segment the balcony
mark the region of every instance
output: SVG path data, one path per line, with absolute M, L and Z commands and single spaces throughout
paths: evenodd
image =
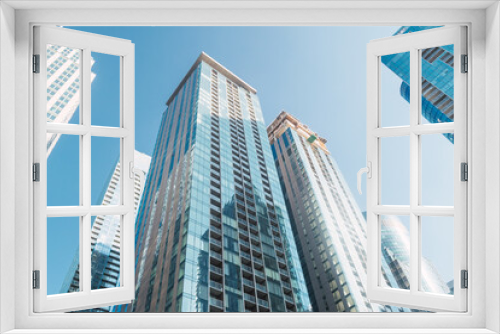
M 254 273 L 256 278 L 261 280 L 265 280 L 266 277 L 263 271 L 257 270 L 255 270 Z
M 242 270 L 250 274 L 253 274 L 253 271 L 251 267 L 247 265 L 243 264 L 241 266 Z
M 252 244 L 252 253 L 254 257 L 254 259 L 257 258 L 261 258 L 262 256 L 262 250 L 259 248 L 261 247 L 257 248 L 255 248 Z
M 250 249 L 250 243 L 244 240 L 239 240 L 240 246 L 243 251 L 248 252 Z
M 286 294 L 288 291 L 288 293 L 292 291 L 292 287 L 290 283 L 288 282 L 283 281 L 282 284 L 283 288 Z
M 264 284 L 256 283 L 256 285 L 255 285 L 258 291 L 264 294 L 267 294 L 268 291 L 266 286 Z
M 222 279 L 222 269 L 216 266 L 212 265 L 210 265 L 210 278 L 216 281 L 221 281 Z
M 221 210 L 220 206 L 218 206 L 211 204 L 210 207 L 210 213 L 215 215 L 219 215 L 221 214 Z
M 213 250 L 219 252 L 222 250 L 222 245 L 221 241 L 218 240 L 213 238 L 210 238 L 210 246 L 211 250 Z
M 282 277 L 282 278 L 286 278 L 286 280 L 289 280 L 289 274 L 287 270 L 280 268 L 279 267 L 279 272 Z
M 222 255 L 213 251 L 210 251 L 210 257 L 211 263 L 219 265 L 223 264 L 222 263 Z
M 263 268 L 263 260 L 257 257 L 254 257 L 253 261 L 254 263 L 255 268 L 259 269 Z
M 269 302 L 263 299 L 257 298 L 257 303 L 259 306 L 259 310 L 262 311 L 269 311 Z
M 210 236 L 212 237 L 220 240 L 222 237 L 222 232 L 220 228 L 212 225 L 211 224 L 209 228 L 210 232 Z
M 251 257 L 249 253 L 245 252 L 241 251 L 243 252 L 240 252 L 240 257 L 241 255 L 242 259 L 249 261 L 251 261 Z
M 245 293 L 244 294 L 244 298 L 245 304 L 249 304 L 255 306 L 256 302 L 256 300 L 255 296 Z
M 283 256 L 285 255 L 284 250 L 285 249 L 279 246 L 275 246 L 275 249 L 278 255 L 281 256 L 279 255 Z
M 278 264 L 280 268 L 286 269 L 286 260 L 280 257 L 277 257 Z
M 215 215 L 211 215 L 210 217 L 210 221 L 211 225 L 219 227 L 221 226 L 221 219 L 220 217 Z
M 243 284 L 245 292 L 253 292 L 255 286 L 254 282 L 248 279 L 244 278 L 243 279 Z
M 221 296 L 223 292 L 223 286 L 221 283 L 214 281 L 210 280 L 209 287 L 210 285 L 210 290 L 211 294 L 217 296 Z
M 210 312 L 223 312 L 224 304 L 222 300 L 217 299 L 213 297 L 210 297 L 209 300 L 210 308 Z
M 286 303 L 290 305 L 295 305 L 295 303 L 292 296 L 286 295 L 285 293 L 284 298 Z
M 247 228 L 247 224 L 246 220 L 240 219 L 238 219 L 238 225 L 240 229 L 246 230 Z
M 249 225 L 250 231 L 253 235 L 254 236 L 258 238 L 259 232 L 258 227 L 253 225 Z
M 249 239 L 249 235 L 248 231 L 241 229 L 239 229 L 240 237 L 242 237 L 242 238 L 247 240 Z
M 251 234 L 250 237 L 252 244 L 257 245 L 255 246 L 260 246 L 261 242 L 259 236 L 255 235 L 256 234 Z

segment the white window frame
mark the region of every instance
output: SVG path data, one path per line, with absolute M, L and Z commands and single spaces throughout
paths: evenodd
M 352 333 L 450 333 L 459 331 L 469 333 L 494 333 L 500 331 L 499 242 L 500 198 L 499 147 L 500 71 L 500 13 L 497 1 L 435 1 L 431 2 L 405 1 L 392 2 L 378 1 L 363 2 L 351 1 L 314 2 L 300 1 L 245 2 L 221 4 L 215 1 L 199 2 L 101 1 L 56 2 L 46 1 L 11 1 L 0 3 L 0 66 L 2 70 L 0 116 L 0 176 L 2 183 L 0 191 L 0 236 L 1 240 L 0 257 L 0 324 L 2 331 L 16 329 L 16 333 L 38 333 L 45 329 L 60 329 L 67 334 L 85 328 L 94 333 L 122 332 L 126 328 L 127 333 L 144 332 L 137 327 L 156 328 L 160 332 L 204 332 L 223 333 L 246 332 L 250 329 L 268 333 L 345 333 L 347 328 Z M 361 25 L 417 25 L 464 24 L 469 27 L 470 86 L 468 131 L 471 135 L 468 145 L 470 155 L 469 207 L 468 214 L 473 230 L 468 241 L 470 279 L 468 292 L 469 308 L 466 313 L 406 314 L 244 314 L 111 314 L 107 315 L 75 314 L 34 314 L 31 285 L 32 253 L 32 200 L 31 166 L 32 146 L 32 77 L 30 72 L 32 36 L 32 26 L 36 24 L 87 25 Z M 11 82 L 15 83 L 15 95 Z
M 134 212 L 134 173 L 133 169 L 135 141 L 134 70 L 134 44 L 126 40 L 77 31 L 58 27 L 42 26 L 34 26 L 34 53 L 39 56 L 39 72 L 33 75 L 34 97 L 34 162 L 39 164 L 39 181 L 33 184 L 34 216 L 34 251 L 33 268 L 39 272 L 39 288 L 34 290 L 34 312 L 70 311 L 86 309 L 108 305 L 126 304 L 133 300 L 135 295 Z M 47 45 L 55 45 L 67 47 L 77 50 L 80 54 L 79 78 L 82 83 L 79 92 L 80 124 L 47 123 L 46 113 L 47 107 Z M 47 295 L 47 222 L 49 217 L 71 217 L 79 219 L 79 291 L 52 295 Z M 45 139 L 47 133 L 53 133 L 79 136 L 79 189 L 79 206 L 47 206 L 47 147 Z M 120 287 L 92 290 L 91 285 L 91 218 L 98 215 L 120 215 Z M 119 57 L 120 67 L 120 99 L 119 103 L 120 117 L 118 127 L 95 126 L 91 121 L 91 71 L 92 51 Z M 121 192 L 119 205 L 91 205 L 91 162 L 92 138 L 115 138 L 120 141 L 119 163 L 121 164 Z
M 367 179 L 368 269 L 367 295 L 370 300 L 383 304 L 396 305 L 431 311 L 453 311 L 462 312 L 467 310 L 467 291 L 461 287 L 461 270 L 467 270 L 467 182 L 461 180 L 461 163 L 467 163 L 467 73 L 462 73 L 462 62 L 461 55 L 467 55 L 466 27 L 457 25 L 384 38 L 370 42 L 367 48 L 367 159 L 371 177 Z M 455 58 L 454 75 L 454 121 L 448 123 L 432 124 L 422 124 L 421 58 L 423 49 L 453 44 Z M 420 289 L 422 256 L 421 241 L 421 218 L 427 216 L 453 217 L 453 265 L 454 293 L 450 295 L 425 292 Z M 453 167 L 454 206 L 422 206 L 422 184 L 421 135 L 454 133 L 453 158 Z M 383 286 L 381 266 L 381 220 L 383 215 L 404 215 L 410 218 L 410 286 L 408 290 Z M 418 97 L 410 100 L 409 125 L 382 127 L 381 77 L 382 56 L 408 52 L 410 57 L 410 96 Z M 409 138 L 409 205 L 388 205 L 381 202 L 382 187 L 381 169 L 382 161 L 382 138 Z

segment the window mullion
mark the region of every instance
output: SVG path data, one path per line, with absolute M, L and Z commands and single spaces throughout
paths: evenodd
M 420 75 L 419 52 L 417 48 L 410 51 L 410 132 L 410 213 L 410 289 L 411 293 L 416 293 L 419 289 L 419 256 L 420 252 L 419 233 L 419 218 L 414 211 L 419 203 L 419 178 L 420 170 L 419 137 L 415 132 L 415 129 L 418 124 L 420 105 Z
M 80 282 L 82 289 L 85 293 L 90 293 L 91 289 L 91 214 L 89 209 L 82 218 L 80 238 L 80 253 L 81 265 L 80 278 Z M 82 195 L 82 205 L 86 208 L 90 209 L 91 205 L 91 133 L 89 131 L 80 138 L 82 138 L 81 157 L 80 161 L 82 174 L 80 178 Z M 82 65 L 82 82 L 80 94 L 81 94 L 82 108 L 81 116 L 83 125 L 90 129 L 91 125 L 91 50 L 87 48 L 83 50 Z

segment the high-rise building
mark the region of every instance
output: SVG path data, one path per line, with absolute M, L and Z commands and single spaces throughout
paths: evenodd
M 410 238 L 408 229 L 397 216 L 383 216 L 381 220 L 381 241 L 382 255 L 385 259 L 385 263 L 387 263 L 390 271 L 396 280 L 397 285 L 390 285 L 403 289 L 409 289 L 410 285 Z M 453 293 L 449 285 L 445 282 L 429 260 L 423 257 L 421 264 L 421 287 L 423 291 L 442 294 L 446 294 Z
M 144 194 L 136 221 L 136 295 L 132 306 L 126 308 L 128 312 L 262 312 L 310 311 L 310 303 L 282 192 L 268 141 L 259 100 L 254 89 L 212 58 L 202 53 L 167 102 L 167 109 L 162 118 Z
M 91 289 L 97 289 L 110 288 L 119 286 L 120 270 L 120 257 L 121 231 L 120 226 L 121 220 L 120 216 L 110 215 L 101 215 L 95 217 L 92 224 L 91 237 Z M 134 155 L 134 168 L 143 175 L 135 174 L 134 197 L 135 210 L 137 210 L 143 191 L 144 181 L 150 165 L 151 157 L 135 150 Z M 102 201 L 102 205 L 118 205 L 120 199 L 121 179 L 121 172 L 120 163 L 117 163 L 103 197 Z M 61 293 L 79 291 L 79 252 L 76 252 L 74 259 L 61 288 Z M 82 312 L 109 312 L 111 307 L 102 307 Z
M 453 70 L 454 66 L 454 56 L 453 45 L 447 45 L 445 46 L 435 47 L 422 50 L 421 58 L 422 88 L 422 115 L 429 123 L 453 122 L 454 116 L 454 74 Z M 382 63 L 399 77 L 402 81 L 400 92 L 401 96 L 407 101 L 410 102 L 410 57 L 408 52 L 381 56 Z M 435 28 L 435 26 L 402 26 L 394 35 L 404 34 Z M 442 134 L 446 137 L 453 143 L 454 139 L 453 134 Z
M 296 239 L 310 297 L 315 312 L 336 312 L 409 311 L 406 309 L 369 303 L 366 293 L 367 275 L 367 263 L 366 249 L 367 237 L 365 220 L 338 166 L 326 147 L 326 140 L 320 137 L 296 118 L 285 112 L 281 113 L 269 126 L 267 130 L 278 172 Z M 383 270 L 385 281 L 395 283 L 390 271 Z
M 75 112 L 79 107 L 80 103 L 80 50 L 61 46 L 49 45 L 47 48 L 47 122 L 64 123 L 69 123 Z M 58 133 L 47 133 L 47 158 L 55 146 L 61 135 Z M 93 81 L 96 75 L 91 72 L 91 80 Z

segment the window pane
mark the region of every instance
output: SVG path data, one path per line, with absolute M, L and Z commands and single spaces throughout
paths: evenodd
M 421 248 L 422 252 L 421 265 L 421 290 L 427 292 L 446 294 L 453 294 L 448 285 L 453 285 L 453 259 L 454 261 L 453 253 L 454 249 L 453 244 L 454 229 L 453 222 L 453 217 L 435 217 L 423 216 L 421 219 Z
M 410 92 L 409 88 L 410 78 L 409 64 L 410 56 L 408 52 L 386 55 L 381 57 L 380 72 L 381 88 L 380 92 L 381 124 L 382 127 L 399 126 L 409 125 L 410 115 L 410 107 L 409 103 L 410 99 Z
M 92 147 L 91 152 L 91 166 L 92 180 L 91 189 L 92 205 L 119 205 L 121 201 L 120 160 L 120 138 L 96 137 L 92 137 L 91 142 Z
M 421 50 L 421 83 L 422 87 L 421 115 L 420 120 L 421 124 L 449 122 L 453 122 L 454 116 L 454 65 L 453 44 L 440 47 L 435 47 Z M 449 138 L 453 143 L 453 134 Z
M 91 104 L 92 110 L 91 121 L 91 125 L 120 127 L 120 56 L 109 55 L 95 52 L 92 52 L 93 73 L 92 74 L 93 80 L 91 92 Z
M 409 216 L 380 216 L 381 250 L 381 268 L 382 272 L 381 283 L 381 287 L 388 287 L 406 289 L 410 289 L 410 221 Z
M 47 206 L 76 206 L 80 204 L 80 196 L 79 192 L 80 182 L 80 143 L 79 136 L 73 135 L 59 135 L 60 137 L 55 148 L 47 159 Z
M 66 47 L 48 44 L 47 51 L 47 122 L 61 123 L 78 124 L 80 119 L 79 111 L 80 99 L 80 67 L 81 51 L 78 49 L 74 49 Z
M 91 285 L 92 289 L 100 289 L 120 286 L 119 282 L 120 278 L 120 262 L 121 226 L 121 216 L 117 215 L 105 215 L 101 216 L 92 217 L 91 247 L 92 251 L 91 260 L 91 277 L 92 281 Z
M 454 179 L 454 145 L 449 140 L 451 133 L 441 134 L 421 135 L 421 156 L 422 160 L 421 164 L 422 168 L 421 177 L 422 177 L 421 184 L 421 204 L 433 206 L 454 206 L 454 187 L 453 183 Z
M 79 243 L 80 217 L 49 217 L 47 220 L 47 294 L 50 295 L 62 293 L 75 292 L 80 290 L 78 270 L 79 270 Z
M 409 153 L 409 137 L 390 137 L 381 139 L 381 167 L 381 204 L 386 205 L 409 205 L 409 162 L 410 158 Z

